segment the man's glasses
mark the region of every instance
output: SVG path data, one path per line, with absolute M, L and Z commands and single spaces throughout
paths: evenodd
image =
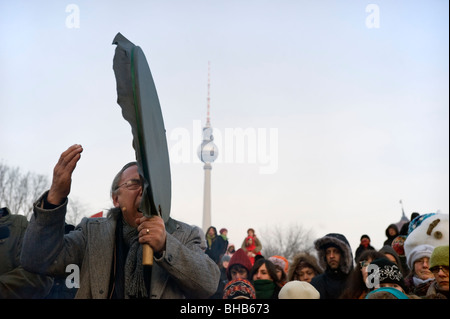
M 438 274 L 440 271 L 441 270 L 446 274 L 448 275 L 449 273 L 449 267 L 447 266 L 436 266 L 430 269 L 430 271 L 434 274 Z
M 128 181 L 118 186 L 117 186 L 116 190 L 117 190 L 122 187 L 124 187 L 129 190 L 136 190 L 143 186 L 141 180 L 137 179 L 132 179 Z

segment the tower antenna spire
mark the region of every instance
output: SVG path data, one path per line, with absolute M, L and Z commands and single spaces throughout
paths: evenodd
M 213 133 L 213 129 L 210 123 L 210 61 L 208 61 L 208 73 L 207 96 L 207 120 L 205 126 L 202 131 L 203 140 L 201 145 L 199 146 L 197 154 L 199 158 L 204 164 L 203 168 L 204 170 L 204 185 L 203 208 L 203 216 L 202 227 L 205 234 L 211 225 L 211 176 L 212 164 L 218 156 L 218 149 L 214 142 Z
M 208 61 L 208 75 L 207 92 L 207 119 L 206 126 L 208 127 L 212 126 L 210 124 L 210 61 Z

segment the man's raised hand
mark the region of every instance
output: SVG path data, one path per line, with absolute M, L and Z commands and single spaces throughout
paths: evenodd
M 83 150 L 82 145 L 76 144 L 69 147 L 66 151 L 62 153 L 57 164 L 55 166 L 53 172 L 53 177 L 52 184 L 49 191 L 47 198 L 48 203 L 55 205 L 59 205 L 62 204 L 63 200 L 69 195 L 71 187 L 71 181 L 72 174 L 75 168 L 77 163 L 81 157 L 81 153 Z

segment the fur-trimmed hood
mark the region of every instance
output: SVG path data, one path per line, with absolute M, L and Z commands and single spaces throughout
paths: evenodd
M 292 281 L 294 276 L 294 274 L 298 266 L 302 263 L 309 265 L 316 273 L 316 274 L 320 274 L 323 273 L 323 269 L 319 265 L 316 257 L 310 254 L 305 252 L 302 252 L 294 256 L 293 260 L 289 267 L 288 276 L 288 281 Z
M 317 239 L 314 243 L 315 247 L 318 252 L 318 259 L 320 266 L 324 269 L 328 269 L 325 252 L 330 245 L 339 248 L 342 252 L 342 257 L 340 263 L 340 269 L 344 274 L 349 274 L 353 267 L 353 257 L 351 248 L 349 243 L 344 235 L 336 233 L 330 233 L 321 238 Z

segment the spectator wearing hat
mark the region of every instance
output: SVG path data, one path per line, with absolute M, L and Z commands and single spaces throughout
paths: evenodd
M 410 299 L 406 294 L 402 292 L 397 289 L 390 287 L 385 287 L 377 289 L 376 289 L 369 293 L 365 298 L 366 299 Z
M 406 291 L 407 288 L 402 274 L 398 265 L 384 257 L 375 260 L 370 263 L 368 270 L 370 276 L 368 279 L 374 286 L 373 290 L 367 294 L 366 299 L 422 299 L 414 294 L 408 294 Z
M 227 277 L 229 281 L 237 279 L 249 279 L 249 275 L 252 267 L 252 265 L 249 258 L 243 249 L 238 249 L 233 255 L 230 260 L 226 271 Z
M 345 287 L 347 278 L 352 270 L 353 268 L 353 259 L 351 247 L 344 235 L 337 233 L 330 233 L 316 240 L 314 244 L 319 256 L 318 260 L 320 265 L 325 269 L 325 272 L 315 277 L 311 280 L 311 284 L 319 291 L 321 299 L 338 299 Z
M 448 299 L 449 293 L 449 246 L 448 245 L 444 246 L 439 246 L 434 249 L 431 256 L 430 261 L 430 270 L 433 274 L 435 278 L 435 282 L 431 284 L 427 292 L 426 297 L 428 299 Z
M 324 272 L 319 265 L 316 257 L 306 252 L 302 252 L 296 255 L 295 255 L 292 262 L 289 266 L 288 275 L 288 281 L 298 280 L 301 281 L 305 281 L 309 283 L 311 282 L 312 278 Z
M 256 295 L 255 290 L 252 284 L 248 280 L 244 279 L 236 279 L 227 283 L 225 287 L 223 295 L 223 299 L 256 299 Z
M 355 262 L 358 260 L 361 253 L 367 250 L 374 250 L 376 249 L 372 246 L 371 245 L 371 241 L 370 237 L 366 234 L 365 234 L 361 236 L 360 240 L 360 244 L 356 250 L 355 255 Z
M 228 247 L 229 244 L 227 234 L 228 236 L 228 230 L 225 228 L 221 228 L 219 232 L 220 236 L 222 240 L 222 244 L 223 248 L 222 249 L 221 256 L 225 255 L 227 251 Z
M 383 245 L 391 245 L 392 241 L 399 235 L 399 231 L 397 226 L 395 225 L 397 224 L 391 224 L 386 228 L 385 233 L 385 234 L 387 238 L 384 242 Z
M 418 245 L 411 250 L 407 255 L 407 264 L 410 270 L 410 274 L 405 278 L 406 290 L 407 294 L 414 294 L 420 297 L 424 297 L 426 294 L 430 286 L 435 280 L 433 275 L 430 269 L 430 258 L 433 251 L 434 247 L 430 245 Z
M 286 283 L 281 289 L 278 295 L 278 299 L 320 299 L 320 293 L 309 283 L 305 281 L 294 280 Z
M 224 291 L 224 289 L 226 285 L 229 281 L 227 277 L 227 270 L 231 257 L 227 255 L 223 255 L 219 264 L 220 276 L 218 287 L 214 295 L 213 295 L 208 299 L 222 299 Z
M 406 271 L 405 269 L 402 262 L 401 258 L 393 247 L 386 245 L 385 245 L 378 251 L 385 255 L 385 257 L 397 265 L 402 273 L 403 277 L 405 278 L 408 274 L 408 268 L 405 263 Z M 405 260 L 406 262 L 406 257 Z
M 285 257 L 276 255 L 268 258 L 275 266 L 278 278 L 282 286 L 287 283 L 287 273 L 289 268 L 289 264 L 287 259 Z
M 391 287 L 396 289 L 404 293 L 406 292 L 406 287 L 404 279 L 402 274 L 398 266 L 393 262 L 383 257 L 384 258 L 379 258 L 371 262 L 368 269 L 368 285 L 373 278 L 373 284 L 375 289 L 382 287 Z
M 399 233 L 400 235 L 404 235 L 405 237 L 409 234 L 408 233 L 409 226 L 411 222 L 412 221 L 417 217 L 421 215 L 417 212 L 413 212 L 410 217 L 410 221 L 403 224 L 401 228 Z
M 220 236 L 224 239 L 225 242 L 226 240 L 227 245 L 225 246 L 228 246 L 228 237 L 227 239 L 228 230 L 225 228 L 221 228 L 219 232 Z

